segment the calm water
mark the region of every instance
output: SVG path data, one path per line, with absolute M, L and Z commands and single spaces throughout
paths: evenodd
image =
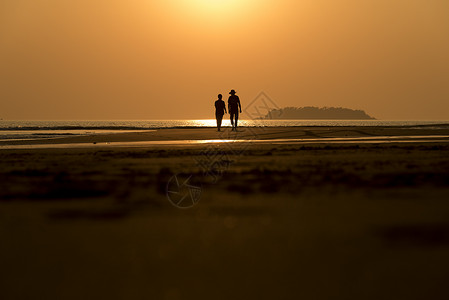
M 66 136 L 96 134 L 120 132 L 132 132 L 144 130 L 154 130 L 164 128 L 184 128 L 215 127 L 215 120 L 209 119 L 207 120 L 122 120 L 104 121 L 100 120 L 94 121 L 18 121 L 0 120 L 0 140 L 25 139 L 48 138 L 56 138 Z M 449 120 L 437 121 L 399 121 L 377 120 L 240 120 L 239 126 L 253 127 L 258 126 L 276 127 L 279 126 L 400 126 L 427 126 L 436 127 L 449 125 Z M 223 126 L 230 126 L 230 120 L 223 120 Z

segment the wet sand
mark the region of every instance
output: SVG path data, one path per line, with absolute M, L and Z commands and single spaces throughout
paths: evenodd
M 146 132 L 30 141 L 0 142 L 4 145 L 41 145 L 62 144 L 63 148 L 37 149 L 0 149 L 0 299 L 26 299 L 39 297 L 45 299 L 426 299 L 447 299 L 446 283 L 449 272 L 449 142 L 440 137 L 434 141 L 432 137 L 449 135 L 449 130 L 444 128 L 318 128 L 297 128 L 243 129 L 236 135 L 227 131 L 220 135 L 212 129 L 171 129 Z M 112 143 L 181 140 L 216 140 L 221 139 L 244 140 L 238 143 L 147 144 L 141 147 L 116 146 Z M 326 138 L 364 138 L 387 140 L 382 143 L 340 143 Z M 308 143 L 275 143 L 272 139 L 311 139 Z M 184 185 L 174 195 L 174 174 L 180 185 L 188 179 L 192 189 Z M 86 145 L 78 148 L 70 147 L 70 143 Z M 255 139 L 268 141 L 264 143 L 251 143 Z M 413 141 L 402 140 L 414 136 Z
M 10 141 L 4 140 L 0 141 L 0 146 L 5 145 L 51 144 L 94 143 L 157 141 L 200 140 L 214 140 L 227 139 L 244 140 L 297 139 L 338 138 L 392 136 L 390 137 L 405 136 L 447 136 L 449 133 L 449 125 L 443 124 L 439 125 L 405 126 L 401 127 L 397 126 L 387 127 L 376 126 L 370 127 L 346 127 L 342 126 L 336 127 L 315 126 L 307 127 L 255 127 L 241 128 L 236 132 L 227 127 L 223 128 L 221 132 L 217 132 L 215 128 L 189 128 L 167 129 L 152 130 L 109 134 L 99 134 L 48 139 Z

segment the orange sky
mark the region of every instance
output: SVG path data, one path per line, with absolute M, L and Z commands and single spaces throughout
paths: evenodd
M 230 89 L 236 89 L 243 105 L 247 104 L 261 91 L 268 93 L 279 106 L 339 106 L 361 109 L 380 119 L 449 119 L 449 1 L 444 0 L 130 0 L 0 0 L 0 118 L 9 119 L 171 119 L 214 118 L 213 103 L 218 93 L 228 94 Z

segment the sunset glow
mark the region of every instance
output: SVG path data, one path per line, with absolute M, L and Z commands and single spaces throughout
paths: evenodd
M 257 1 L 253 0 L 172 0 L 172 2 L 177 4 L 183 7 L 190 7 L 191 10 L 196 11 L 201 13 L 212 14 L 216 13 L 219 14 L 237 12 L 248 9 L 252 6 L 256 5 Z
M 267 3 L 273 1 L 271 0 L 191 0 L 168 0 L 169 8 L 168 13 L 174 15 L 179 22 L 187 21 L 190 26 L 200 25 L 200 31 L 207 32 L 218 28 L 235 29 L 235 26 L 241 26 L 242 23 L 246 23 L 254 21 L 257 17 L 257 11 Z
M 46 5 L 30 0 L 4 0 L 0 10 L 0 97 L 5 100 L 0 104 L 1 118 L 10 119 L 213 119 L 213 103 L 219 93 L 227 96 L 231 89 L 236 89 L 244 105 L 249 104 L 262 90 L 270 95 L 279 107 L 345 107 L 363 110 L 379 119 L 389 120 L 446 119 L 449 108 L 447 83 L 449 76 L 449 35 L 448 0 L 417 1 L 408 2 L 379 0 L 356 1 L 310 0 L 222 0 L 110 1 L 107 5 L 102 1 L 45 1 Z
M 395 299 L 447 299 L 449 228 L 449 0 L 0 0 L 0 299 L 111 299 L 232 300 L 311 299 L 324 300 Z
M 187 0 L 183 0 L 194 6 L 205 9 L 209 10 L 234 9 L 239 9 L 240 6 L 244 6 L 247 1 L 235 0 L 195 0 L 191 1 Z

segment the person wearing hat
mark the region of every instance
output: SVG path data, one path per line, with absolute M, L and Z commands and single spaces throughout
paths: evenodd
M 217 126 L 219 132 L 221 127 L 223 116 L 226 112 L 227 114 L 225 102 L 222 99 L 222 95 L 220 94 L 218 95 L 218 99 L 219 100 L 215 101 L 215 106 L 216 110 L 215 113 L 217 122 Z
M 229 111 L 232 128 L 232 131 L 237 130 L 237 127 L 239 112 L 241 113 L 242 112 L 239 98 L 236 94 L 235 90 L 231 90 L 230 95 L 231 95 L 228 100 L 228 111 Z

